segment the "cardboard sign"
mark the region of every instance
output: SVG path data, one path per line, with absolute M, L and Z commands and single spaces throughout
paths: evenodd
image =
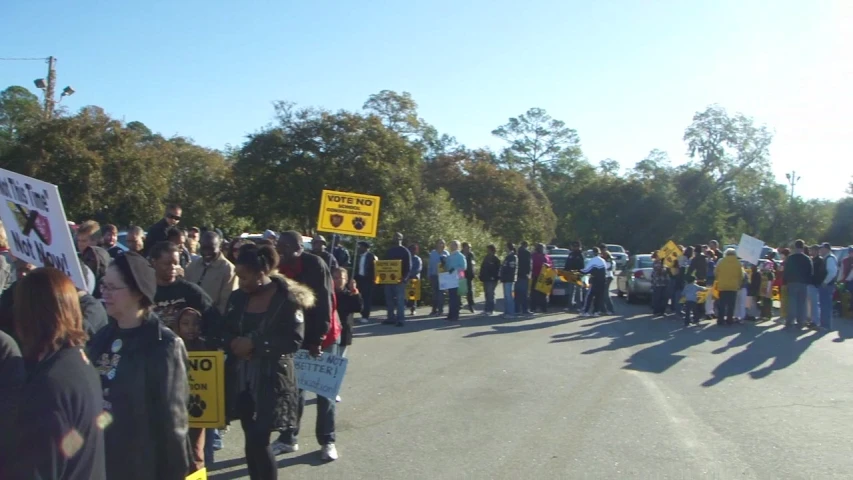
M 380 197 L 376 196 L 328 190 L 323 190 L 318 221 L 318 230 L 324 232 L 331 232 L 366 237 L 376 237 L 379 217 Z
M 375 284 L 398 284 L 402 282 L 402 264 L 400 260 L 376 260 L 374 265 L 375 277 Z
M 202 469 L 197 471 L 191 475 L 187 476 L 185 480 L 207 480 L 208 478 L 206 468 L 202 468 Z
M 670 240 L 658 251 L 658 257 L 666 268 L 672 268 L 677 265 L 677 258 L 684 253 L 682 252 L 674 241 Z
M 415 301 L 419 301 L 421 298 L 421 292 L 420 279 L 414 278 L 408 282 L 406 290 L 406 296 L 408 300 Z
M 452 289 L 459 288 L 459 283 L 460 277 L 456 274 L 447 272 L 439 273 L 439 290 L 448 290 Z
M 188 376 L 190 391 L 190 397 L 188 403 L 189 423 L 190 427 L 199 428 L 220 428 L 226 425 L 224 382 L 224 355 L 222 351 L 205 351 L 201 352 L 189 352 Z
M 333 400 L 339 393 L 349 360 L 341 356 L 324 353 L 319 357 L 312 357 L 307 350 L 298 350 L 294 357 L 294 362 L 297 378 L 297 383 L 299 388 Z
M 44 267 L 46 260 L 56 268 L 65 272 L 79 289 L 89 291 L 82 271 L 57 186 L 0 168 L 0 215 L 7 232 L 10 250 L 15 257 L 37 266 Z
M 557 276 L 557 271 L 544 264 L 536 282 L 535 290 L 540 292 L 546 295 L 550 295 L 553 288 L 554 282 Z
M 737 248 L 737 256 L 741 259 L 753 265 L 758 265 L 759 260 L 764 247 L 764 242 L 761 240 L 742 233 L 740 241 Z

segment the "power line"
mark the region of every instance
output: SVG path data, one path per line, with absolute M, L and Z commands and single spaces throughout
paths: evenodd
M 0 61 L 45 61 L 49 59 L 46 57 L 0 57 Z

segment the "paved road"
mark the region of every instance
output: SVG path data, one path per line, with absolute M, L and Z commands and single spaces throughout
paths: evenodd
M 708 325 L 684 330 L 675 319 L 650 319 L 646 308 L 617 301 L 618 317 L 583 318 L 561 313 L 514 321 L 467 315 L 458 326 L 422 315 L 403 329 L 373 324 L 358 327 L 338 412 L 338 462 L 322 464 L 312 434 L 316 408 L 307 406 L 300 452 L 279 457 L 280 478 L 379 479 L 519 479 L 523 478 L 788 479 L 853 478 L 853 381 L 853 321 L 847 320 L 840 333 L 787 332 L 774 322 L 721 328 Z M 236 424 L 225 437 L 226 445 L 210 479 L 248 478 L 242 460 L 242 434 Z

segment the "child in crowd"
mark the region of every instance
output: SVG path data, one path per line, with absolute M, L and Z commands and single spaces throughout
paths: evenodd
M 684 317 L 684 326 L 688 326 L 691 324 L 699 324 L 699 317 L 696 315 L 698 298 L 698 292 L 707 290 L 706 288 L 695 284 L 696 280 L 695 277 L 691 275 L 687 275 L 684 279 L 685 283 L 682 294 L 685 300 Z M 691 315 L 695 316 L 694 317 L 691 322 Z
M 776 266 L 772 258 L 768 258 L 768 261 L 761 267 L 761 285 L 760 289 L 761 303 L 761 311 L 760 315 L 761 319 L 769 320 L 772 318 L 773 298 L 773 285 L 776 278 L 775 272 Z
M 757 265 L 751 265 L 749 269 L 749 282 L 747 290 L 747 303 L 748 307 L 747 312 L 747 320 L 752 321 L 757 321 L 760 316 L 759 303 L 759 296 L 761 288 L 761 273 L 760 273 Z
M 749 277 L 746 270 L 742 269 L 742 273 L 741 286 L 737 293 L 735 309 L 735 315 L 734 315 L 736 323 L 743 323 L 747 316 L 747 292 L 749 284 Z
M 352 344 L 354 320 L 354 315 L 362 311 L 363 305 L 363 301 L 357 288 L 354 279 L 348 281 L 348 274 L 345 268 L 338 267 L 333 271 L 333 275 L 338 315 L 340 319 L 342 328 L 340 342 L 340 355 L 345 357 L 348 347 Z M 341 398 L 337 396 L 335 401 L 340 402 Z
M 667 302 L 667 289 L 669 280 L 668 269 L 665 268 L 660 260 L 655 260 L 653 264 L 653 270 L 651 275 L 652 293 L 652 307 L 654 316 L 664 316 Z
M 185 308 L 179 313 L 177 326 L 178 328 L 178 334 L 184 342 L 187 351 L 203 351 L 208 350 L 204 340 L 200 337 L 201 333 L 202 316 L 200 312 L 192 308 Z M 205 455 L 204 455 L 206 431 L 202 428 L 189 428 L 188 435 L 191 447 L 192 459 L 192 470 L 195 471 L 205 468 Z

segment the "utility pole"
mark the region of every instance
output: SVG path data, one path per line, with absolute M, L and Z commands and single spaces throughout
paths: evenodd
M 790 196 L 791 201 L 795 200 L 794 199 L 794 193 L 795 187 L 801 177 L 796 175 L 796 171 L 792 171 L 791 173 L 786 173 L 785 175 L 787 179 L 791 189 Z
M 45 116 L 47 120 L 50 120 L 53 114 L 55 102 L 54 101 L 56 78 L 56 71 L 55 67 L 56 59 L 52 55 L 47 58 L 48 68 L 47 83 L 45 91 Z

